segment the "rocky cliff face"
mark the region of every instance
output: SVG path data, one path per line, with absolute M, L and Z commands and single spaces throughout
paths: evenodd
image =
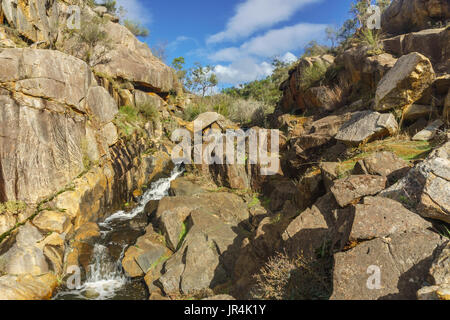
M 131 199 L 132 192 L 172 167 L 169 155 L 163 152 L 149 153 L 162 133 L 160 120 L 137 123 L 134 133 L 124 132 L 118 126 L 129 125 L 118 120 L 120 106 L 127 105 L 145 104 L 160 112 L 167 103 L 165 99 L 170 92 L 177 92 L 179 85 L 172 69 L 153 56 L 149 48 L 137 39 L 110 14 L 96 12 L 82 1 L 6 1 L 0 1 L 0 58 L 2 66 L 0 73 L 0 202 L 6 204 L 0 216 L 1 254 L 0 273 L 7 273 L 9 278 L 1 278 L 1 286 L 16 287 L 16 293 L 2 290 L 6 297 L 14 297 L 19 291 L 24 293 L 21 298 L 47 298 L 55 284 L 52 277 L 35 278 L 50 271 L 59 276 L 63 270 L 65 241 L 80 227 L 90 221 L 97 221 L 101 216 Z M 73 51 L 73 37 L 65 26 L 72 13 L 69 6 L 76 4 L 81 8 L 81 20 L 86 29 L 94 19 L 102 19 L 95 27 L 106 34 L 107 43 L 96 43 L 89 49 L 92 56 L 87 60 L 84 49 Z M 48 245 L 46 233 L 60 234 L 62 239 Z M 20 244 L 19 238 L 27 238 L 32 233 L 35 239 Z M 27 258 L 36 262 L 28 265 Z

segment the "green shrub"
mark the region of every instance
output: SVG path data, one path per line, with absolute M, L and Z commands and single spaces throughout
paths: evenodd
M 303 70 L 300 81 L 300 86 L 303 90 L 307 90 L 307 89 L 317 85 L 322 81 L 326 78 L 325 77 L 327 70 L 327 66 L 323 63 L 318 62 L 314 62 L 312 65 Z
M 125 21 L 124 19 L 123 25 L 132 33 L 136 36 L 145 37 L 147 37 L 149 34 L 149 30 L 146 28 L 140 25 L 140 23 L 131 21 L 132 20 L 127 19 Z

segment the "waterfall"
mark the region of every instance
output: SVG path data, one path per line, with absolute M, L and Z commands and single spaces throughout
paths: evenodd
M 93 253 L 93 259 L 87 271 L 86 280 L 82 283 L 80 288 L 71 290 L 67 289 L 57 293 L 53 299 L 87 299 L 106 300 L 114 298 L 119 290 L 131 281 L 122 272 L 121 261 L 129 244 L 123 245 L 121 254 L 118 261 L 113 261 L 108 251 L 106 238 L 108 234 L 114 230 L 114 223 L 125 222 L 134 218 L 143 211 L 148 202 L 154 200 L 159 200 L 168 195 L 171 182 L 181 175 L 184 171 L 180 166 L 176 166 L 169 177 L 160 179 L 152 183 L 150 187 L 139 199 L 137 206 L 128 212 L 121 210 L 114 213 L 98 224 L 101 228 L 101 237 L 94 246 Z

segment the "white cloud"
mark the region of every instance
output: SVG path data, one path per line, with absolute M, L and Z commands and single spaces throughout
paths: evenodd
M 292 63 L 298 60 L 298 59 L 293 53 L 289 52 L 286 53 L 280 58 L 282 62 L 288 63 Z
M 126 17 L 132 20 L 137 21 L 143 24 L 147 24 L 151 23 L 153 19 L 152 14 L 148 7 L 142 4 L 142 1 L 138 0 L 116 0 L 117 4 L 117 8 L 122 7 L 127 11 Z
M 211 36 L 207 40 L 208 43 L 216 43 L 229 40 L 233 41 L 247 37 L 251 35 L 255 32 L 262 29 L 271 27 L 280 22 L 287 21 L 300 9 L 306 5 L 322 1 L 323 0 L 246 0 L 246 1 L 238 5 L 235 14 L 228 22 L 225 30 L 221 32 Z
M 273 66 L 267 62 L 257 63 L 254 59 L 247 57 L 234 62 L 227 66 L 221 65 L 216 65 L 214 70 L 220 82 L 235 85 L 263 78 L 269 76 L 273 71 Z
M 167 47 L 171 50 L 175 50 L 178 46 L 180 44 L 183 42 L 186 42 L 190 41 L 194 42 L 197 47 L 199 45 L 198 41 L 194 38 L 185 36 L 178 36 L 175 40 L 169 43 Z
M 299 24 L 279 29 L 271 30 L 261 36 L 255 37 L 246 42 L 239 47 L 231 47 L 222 49 L 210 55 L 209 58 L 214 61 L 230 61 L 230 62 L 242 59 L 243 57 L 256 56 L 267 58 L 278 56 L 287 52 L 304 48 L 310 40 L 322 38 L 327 25 L 321 24 L 311 24 L 301 23 Z

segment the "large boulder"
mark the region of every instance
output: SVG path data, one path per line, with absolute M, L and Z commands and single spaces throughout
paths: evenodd
M 436 0 L 432 1 L 414 0 L 394 0 L 388 8 L 383 12 L 381 22 L 383 31 L 393 34 L 402 34 L 414 31 L 418 31 L 423 29 L 427 29 L 434 26 L 438 23 L 445 24 L 450 18 L 450 3 L 446 0 Z
M 417 52 L 429 58 L 433 65 L 434 69 L 437 73 L 448 73 L 450 70 L 450 64 L 449 60 L 450 56 L 450 28 L 429 29 L 397 36 L 383 40 L 383 46 L 386 52 L 399 57 L 413 52 Z
M 187 218 L 192 212 L 200 210 L 213 213 L 222 218 L 225 222 L 237 225 L 245 220 L 249 218 L 248 208 L 241 198 L 236 195 L 229 193 L 219 193 L 203 193 L 190 196 L 167 197 L 162 199 L 159 203 L 158 209 L 155 215 L 155 222 L 159 225 L 165 236 L 168 247 L 175 252 L 178 248 L 181 240 L 186 231 L 187 225 Z
M 393 234 L 431 228 L 432 224 L 428 222 L 418 215 L 404 208 L 400 202 L 382 197 L 365 197 L 362 203 L 354 205 L 351 210 L 344 214 L 339 215 L 336 228 L 339 232 L 334 237 L 333 241 L 335 249 L 342 250 L 347 244 L 379 238 L 387 237 Z
M 436 254 L 443 242 L 439 235 L 427 230 L 420 230 L 403 233 L 397 233 L 385 238 L 378 238 L 360 243 L 353 249 L 335 254 L 334 259 L 333 282 L 333 293 L 330 299 L 337 300 L 370 300 L 387 299 L 392 300 L 415 299 L 417 290 L 421 288 L 427 279 L 428 272 Z
M 58 285 L 58 280 L 56 276 L 51 273 L 47 273 L 47 274 L 40 276 L 23 275 L 19 276 L 8 275 L 0 277 L 0 300 L 38 300 L 51 299 L 53 291 Z
M 416 52 L 413 52 L 400 58 L 394 66 L 381 80 L 377 88 L 375 100 L 375 110 L 382 111 L 393 109 L 401 109 L 413 103 L 419 99 L 424 91 L 432 84 L 435 77 L 433 68 L 429 59 L 423 55 Z
M 341 141 L 346 144 L 354 146 L 387 136 L 392 135 L 398 131 L 398 124 L 393 115 L 389 113 L 381 114 L 377 112 L 367 111 L 360 111 L 353 114 L 352 118 L 340 128 L 335 138 L 336 140 Z
M 46 273 L 49 271 L 47 262 L 42 249 L 37 244 L 45 238 L 34 226 L 32 226 L 29 222 L 20 228 L 16 237 L 16 243 L 4 254 L 0 258 L 0 272 L 12 275 L 25 275 L 23 274 L 40 275 Z

